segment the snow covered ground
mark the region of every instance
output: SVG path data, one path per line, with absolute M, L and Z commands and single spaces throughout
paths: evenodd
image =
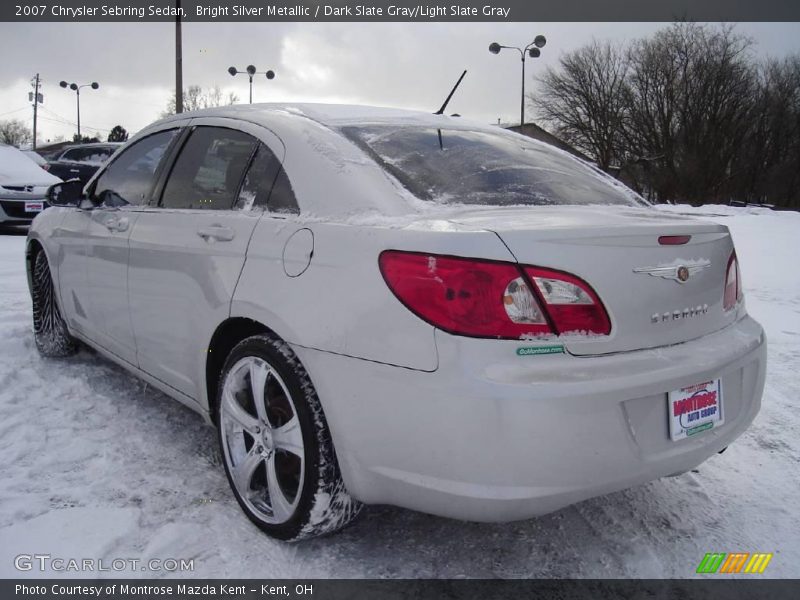
M 682 206 L 663 209 L 705 215 L 731 227 L 741 263 L 748 309 L 766 328 L 769 340 L 769 367 L 762 411 L 749 431 L 725 452 L 702 465 L 697 471 L 584 502 L 539 519 L 509 524 L 469 524 L 387 507 L 369 507 L 356 524 L 338 535 L 292 546 L 269 540 L 245 519 L 229 490 L 217 453 L 215 434 L 198 416 L 87 350 L 68 360 L 44 360 L 37 355 L 31 334 L 30 303 L 23 268 L 24 236 L 0 235 L 0 463 L 0 577 L 19 576 L 12 563 L 18 553 L 44 553 L 66 558 L 194 558 L 195 575 L 203 577 L 691 577 L 705 552 L 775 552 L 766 573 L 773 577 L 800 577 L 800 266 L 800 214 L 722 207 L 693 208 Z

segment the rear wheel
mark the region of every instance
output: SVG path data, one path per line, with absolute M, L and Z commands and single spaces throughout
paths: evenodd
M 56 300 L 54 288 L 45 251 L 39 250 L 35 256 L 32 277 L 32 294 L 34 338 L 37 349 L 43 355 L 49 357 L 64 357 L 74 354 L 79 344 L 69 333 Z
M 336 531 L 350 522 L 360 511 L 361 505 L 349 496 L 342 480 L 326 421 L 318 398 L 306 371 L 287 344 L 265 334 L 245 339 L 233 349 L 226 362 L 218 389 L 217 406 L 219 440 L 227 477 L 237 500 L 249 519 L 271 536 L 284 540 L 297 540 Z

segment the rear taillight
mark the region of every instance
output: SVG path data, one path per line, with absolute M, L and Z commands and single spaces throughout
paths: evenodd
M 731 310 L 735 307 L 742 296 L 741 281 L 741 276 L 737 256 L 734 250 L 729 259 L 726 270 L 726 275 L 723 299 L 723 307 L 725 311 Z
M 555 326 L 558 333 L 579 332 L 606 335 L 610 333 L 611 326 L 607 313 L 596 293 L 586 282 L 570 274 L 536 267 L 524 267 L 525 271 L 540 291 L 545 307 Z
M 610 323 L 606 312 L 594 291 L 582 280 L 566 273 L 533 267 L 520 268 L 517 264 L 401 251 L 385 251 L 380 255 L 379 266 L 387 285 L 403 304 L 422 319 L 445 331 L 460 335 L 509 339 L 577 331 L 604 334 L 610 333 Z

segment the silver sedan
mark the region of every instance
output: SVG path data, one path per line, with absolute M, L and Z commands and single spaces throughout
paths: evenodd
M 746 314 L 736 253 L 727 227 L 660 212 L 615 180 L 568 154 L 520 135 L 455 117 L 362 107 L 310 105 L 252 105 L 186 113 L 155 123 L 126 144 L 83 189 L 67 182 L 50 188 L 48 209 L 31 225 L 27 250 L 36 344 L 45 356 L 69 356 L 82 342 L 198 412 L 216 427 L 230 487 L 246 515 L 270 535 L 289 541 L 333 531 L 349 523 L 364 503 L 386 503 L 459 519 L 497 521 L 529 518 L 590 497 L 692 469 L 734 441 L 757 414 L 764 384 L 766 343 L 762 327 Z

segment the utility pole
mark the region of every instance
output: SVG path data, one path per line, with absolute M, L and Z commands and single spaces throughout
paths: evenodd
M 40 93 L 40 82 L 39 73 L 37 73 L 34 78 L 31 84 L 33 88 L 33 92 L 29 95 L 31 100 L 33 101 L 33 134 L 32 149 L 36 151 L 37 135 L 37 114 L 38 104 L 43 101 L 43 97 Z
M 177 0 L 176 5 L 177 10 L 175 38 L 176 48 L 175 54 L 176 92 L 176 100 L 175 107 L 178 114 L 183 112 L 182 77 L 182 43 L 181 20 L 180 14 L 181 10 L 181 1 Z

